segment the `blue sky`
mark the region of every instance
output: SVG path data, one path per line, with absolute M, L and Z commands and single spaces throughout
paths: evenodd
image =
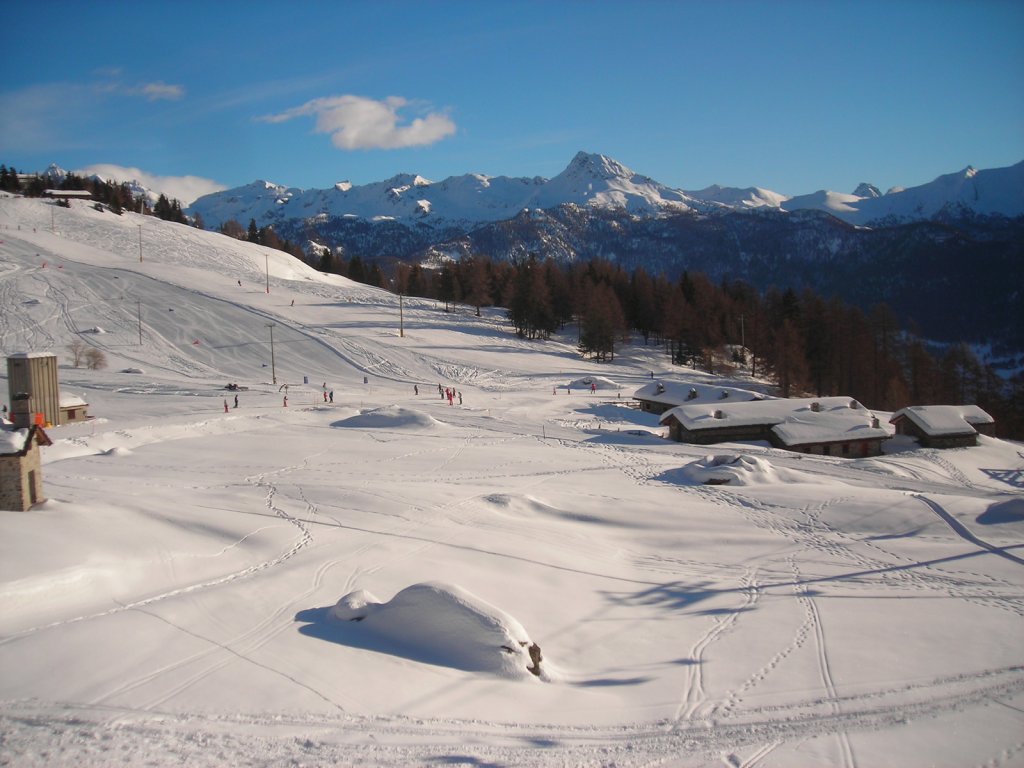
M 4 45 L 0 47 L 0 162 L 29 172 L 55 162 L 71 171 L 104 164 L 136 169 L 186 197 L 215 186 L 234 187 L 260 178 L 302 188 L 325 187 L 344 179 L 360 185 L 407 171 L 435 180 L 465 173 L 551 177 L 562 171 L 578 150 L 601 153 L 672 187 L 695 190 L 709 185 L 760 186 L 793 196 L 825 188 L 849 193 L 863 180 L 885 188 L 920 184 L 969 164 L 986 169 L 1024 161 L 1024 3 L 995 1 L 783 2 L 64 2 L 41 0 L 6 4 Z

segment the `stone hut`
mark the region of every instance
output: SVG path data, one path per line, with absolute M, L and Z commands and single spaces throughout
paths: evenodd
M 685 404 L 674 408 L 661 415 L 660 424 L 669 428 L 669 437 L 676 441 L 704 445 L 728 442 L 766 441 L 774 447 L 802 453 L 858 458 L 880 455 L 882 442 L 890 436 L 874 416 L 857 401 L 848 397 L 772 399 L 727 403 L 725 397 L 714 403 Z
M 5 425 L 0 430 L 0 509 L 14 511 L 28 511 L 33 505 L 45 500 L 42 487 L 40 446 L 48 446 L 52 444 L 42 427 L 35 425 L 25 428 L 12 428 Z
M 940 448 L 968 447 L 977 445 L 979 433 L 990 436 L 994 434 L 995 420 L 986 412 L 976 405 L 930 405 L 928 406 L 912 406 L 898 410 L 890 420 L 898 435 L 908 435 L 917 439 L 921 447 Z

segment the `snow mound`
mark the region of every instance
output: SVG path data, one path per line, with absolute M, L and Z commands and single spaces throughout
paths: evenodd
M 528 679 L 535 676 L 548 680 L 541 666 L 542 659 L 539 647 L 533 643 L 520 623 L 509 615 L 457 585 L 434 582 L 413 584 L 399 592 L 388 602 L 383 603 L 366 590 L 357 590 L 341 598 L 327 613 L 334 620 L 360 622 L 360 630 L 374 635 L 382 641 L 403 649 L 408 656 L 425 662 L 476 672 L 484 672 L 510 678 Z
M 724 484 L 740 486 L 790 483 L 799 482 L 818 482 L 813 476 L 804 472 L 773 466 L 768 460 L 744 454 L 708 455 L 685 466 L 681 470 L 684 477 L 694 482 L 704 484 Z
M 105 334 L 108 332 L 101 327 L 97 326 L 93 326 L 93 327 L 83 330 L 82 333 L 97 334 Z
M 132 453 L 131 449 L 122 446 L 118 446 L 102 451 L 100 455 L 117 457 L 131 455 Z
M 443 425 L 427 413 L 416 410 L 392 405 L 380 408 L 364 411 L 354 416 L 335 422 L 332 426 L 341 427 L 370 428 L 398 428 L 425 429 L 439 427 Z
M 133 374 L 143 374 L 146 372 L 142 369 L 138 368 L 126 368 L 121 370 L 122 373 Z
M 568 384 L 569 387 L 575 389 L 590 389 L 593 385 L 598 390 L 617 390 L 621 389 L 621 385 L 605 377 L 595 376 L 587 376 L 573 381 Z
M 487 495 L 483 500 L 498 514 L 507 517 L 525 518 L 532 517 L 547 517 L 575 522 L 594 523 L 605 523 L 606 521 L 592 515 L 561 509 L 529 496 L 523 496 L 504 494 Z

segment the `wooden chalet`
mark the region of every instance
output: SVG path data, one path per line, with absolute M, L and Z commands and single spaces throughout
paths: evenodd
M 741 402 L 766 398 L 764 394 L 744 389 L 684 381 L 656 380 L 648 383 L 635 392 L 632 399 L 638 402 L 642 411 L 659 415 L 675 407 L 686 404 L 694 404 L 724 401 L 733 402 Z
M 660 423 L 669 427 L 669 436 L 676 441 L 705 445 L 727 442 L 766 441 L 775 447 L 797 452 L 855 458 L 880 455 L 882 443 L 890 434 L 878 424 L 878 420 L 858 402 L 848 397 L 772 399 L 743 402 L 681 405 L 671 409 L 662 415 Z
M 896 434 L 910 436 L 916 438 L 922 447 L 937 448 L 950 448 L 976 446 L 979 433 L 990 436 L 994 434 L 995 420 L 986 412 L 976 405 L 930 405 L 926 406 L 912 406 L 898 410 L 890 420 L 894 427 Z

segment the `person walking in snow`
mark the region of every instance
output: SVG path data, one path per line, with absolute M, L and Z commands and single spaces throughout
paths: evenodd
M 592 382 L 591 385 L 591 392 L 593 395 L 596 391 L 596 383 Z
M 237 393 L 234 397 L 234 408 L 238 408 L 239 403 L 239 399 Z
M 329 393 L 329 402 L 332 403 L 333 403 L 333 391 L 332 389 Z
M 288 398 L 286 393 L 283 398 L 283 407 L 287 408 L 288 404 Z
M 226 397 L 223 402 L 224 412 L 227 413 L 229 409 L 227 399 L 226 401 Z
M 458 398 L 460 406 L 463 404 L 463 400 L 461 391 L 459 392 L 458 393 Z
M 326 402 L 328 401 L 328 395 L 326 389 L 323 393 L 323 401 Z
M 417 397 L 418 395 L 418 385 L 414 384 L 414 392 Z

